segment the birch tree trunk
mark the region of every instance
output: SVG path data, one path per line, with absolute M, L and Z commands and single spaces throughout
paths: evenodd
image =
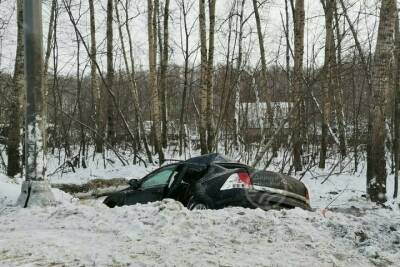
M 107 82 L 107 86 L 111 89 L 113 89 L 114 79 L 113 55 L 113 0 L 107 0 L 107 24 L 106 28 L 107 50 L 107 74 L 106 78 Z M 107 139 L 109 143 L 114 147 L 116 143 L 116 137 L 114 120 L 115 120 L 113 104 L 111 97 L 107 97 L 106 101 L 107 105 Z
M 159 160 L 160 166 L 164 161 L 164 156 L 162 148 L 161 139 L 160 111 L 160 103 L 157 85 L 157 34 L 157 13 L 155 8 L 155 4 L 152 0 L 148 0 L 148 35 L 149 57 L 149 86 L 151 94 L 152 106 L 153 123 L 154 135 L 154 141 L 155 149 L 159 156 Z
M 119 34 L 125 67 L 128 77 L 130 84 L 131 94 L 133 99 L 133 103 L 135 112 L 138 119 L 138 125 L 142 134 L 140 135 L 138 130 L 136 133 L 136 138 L 140 140 L 141 136 L 146 154 L 150 163 L 153 163 L 151 152 L 149 148 L 147 138 L 145 132 L 143 121 L 141 113 L 142 113 L 138 98 L 137 86 L 136 83 L 134 62 L 133 58 L 132 43 L 130 31 L 129 27 L 128 4 L 128 0 L 126 1 L 125 10 L 125 26 L 127 31 L 128 37 L 132 69 L 130 70 L 124 42 L 124 36 L 122 32 L 122 26 L 121 22 L 117 2 L 119 0 L 115 0 L 116 2 L 115 9 L 118 26 Z
M 337 40 L 337 49 L 336 47 L 337 55 L 337 59 L 335 71 L 336 72 L 335 77 L 336 81 L 335 86 L 336 84 L 335 97 L 335 102 L 336 118 L 338 126 L 340 147 L 340 152 L 343 159 L 347 154 L 347 148 L 345 122 L 345 118 L 343 106 L 343 90 L 342 67 L 342 42 L 343 38 L 340 29 L 340 23 L 336 0 L 334 0 L 334 12 L 335 24 Z
M 367 194 L 373 202 L 384 203 L 386 200 L 386 178 L 385 141 L 386 134 L 385 127 L 387 95 L 390 91 L 390 68 L 393 63 L 394 41 L 393 36 L 394 36 L 396 12 L 396 4 L 395 0 L 382 0 L 376 48 L 374 56 L 372 87 L 372 99 L 370 108 L 371 112 L 371 133 L 369 137 L 370 149 L 368 162 L 367 185 Z
M 325 13 L 325 47 L 324 72 L 323 84 L 322 89 L 321 108 L 322 112 L 321 131 L 321 144 L 320 153 L 319 168 L 325 168 L 326 157 L 327 151 L 328 125 L 330 124 L 331 116 L 331 97 L 333 90 L 333 76 L 335 56 L 334 49 L 333 29 L 332 24 L 333 22 L 334 0 L 327 0 L 325 1 L 321 0 L 324 5 Z
M 400 137 L 400 33 L 399 20 L 398 13 L 396 13 L 395 26 L 395 56 L 394 63 L 395 61 L 394 84 L 394 95 L 395 99 L 394 104 L 394 135 L 393 146 L 395 166 L 394 187 L 393 197 L 395 200 L 398 196 L 399 169 L 400 161 L 399 152 L 400 145 L 399 147 Z
M 286 81 L 288 96 L 290 95 L 291 91 L 291 84 L 290 63 L 290 54 L 291 50 L 290 43 L 290 37 L 289 18 L 289 5 L 288 1 L 290 0 L 285 0 L 285 22 L 286 30 L 285 34 L 286 44 L 286 54 L 285 52 L 286 58 Z M 290 105 L 288 105 L 289 110 L 291 109 Z
M 22 94 L 25 84 L 24 77 L 24 32 L 23 23 L 24 25 L 23 17 L 23 0 L 17 0 L 17 45 L 15 63 L 13 81 L 11 105 L 10 107 L 7 152 L 8 161 L 7 170 L 7 176 L 13 177 L 22 171 L 21 162 L 21 128 L 22 98 Z
M 188 80 L 189 72 L 189 59 L 190 55 L 189 48 L 190 31 L 188 27 L 187 19 L 187 15 L 191 6 L 190 3 L 188 10 L 185 4 L 185 0 L 182 0 L 181 5 L 181 12 L 183 16 L 184 38 L 184 42 L 185 42 L 183 50 L 184 58 L 185 61 L 184 66 L 184 80 L 182 96 L 180 116 L 179 119 L 179 155 L 181 156 L 183 153 L 184 140 L 185 130 L 185 121 L 184 121 L 186 109 L 186 101 L 189 82 Z M 182 24 L 182 19 L 181 22 Z M 185 145 L 186 147 L 186 142 Z
M 242 0 L 240 4 L 239 21 L 239 29 L 238 46 L 238 50 L 237 63 L 236 68 L 238 72 L 237 80 L 235 84 L 235 95 L 234 100 L 235 98 L 234 107 L 234 145 L 237 146 L 239 145 L 240 118 L 240 96 L 242 69 L 241 71 L 242 66 L 243 52 L 243 33 L 244 21 L 243 23 L 244 15 L 244 7 L 246 0 Z
M 304 44 L 304 29 L 305 21 L 304 0 L 296 0 L 294 10 L 294 45 L 295 49 L 294 54 L 294 68 L 293 93 L 293 97 L 294 103 L 300 103 L 292 107 L 296 109 L 294 112 L 292 127 L 293 157 L 293 164 L 296 171 L 302 171 L 302 163 L 301 159 L 302 149 L 302 144 L 301 135 L 302 129 L 301 124 L 303 113 L 302 115 L 303 95 L 303 66 Z
M 91 82 L 90 86 L 92 95 L 94 99 L 94 111 L 95 129 L 98 134 L 95 137 L 95 149 L 97 153 L 102 153 L 104 149 L 103 145 L 104 133 L 100 131 L 102 123 L 101 118 L 102 120 L 101 111 L 101 95 L 97 80 L 96 61 L 97 54 L 96 39 L 95 11 L 94 8 L 93 0 L 89 0 L 90 21 L 91 49 L 90 53 L 91 65 Z
M 162 130 L 162 145 L 165 149 L 167 146 L 167 122 L 168 112 L 166 100 L 167 86 L 167 72 L 168 68 L 169 50 L 169 10 L 170 0 L 166 0 L 165 3 L 164 10 L 163 33 L 163 43 L 162 50 L 163 48 L 162 57 L 160 75 L 160 90 L 161 98 L 160 96 L 161 104 Z
M 133 102 L 135 106 L 135 110 L 136 114 L 135 118 L 140 128 L 136 127 L 136 130 L 138 149 L 142 148 L 139 140 L 143 139 L 143 144 L 147 155 L 150 162 L 152 162 L 152 158 L 147 139 L 144 129 L 143 120 L 141 116 L 141 112 L 142 108 L 139 102 L 139 95 L 136 80 L 135 63 L 133 51 L 133 45 L 131 33 L 129 26 L 129 6 L 130 0 L 125 0 L 125 27 L 127 34 L 128 38 L 129 50 L 129 54 L 131 66 L 131 70 L 130 74 L 133 84 L 132 90 Z M 121 41 L 123 40 L 121 37 Z
M 81 42 L 79 36 L 77 32 L 75 32 L 77 47 L 76 51 L 77 51 L 76 73 L 76 77 L 77 85 L 76 83 L 77 91 L 77 101 L 78 115 L 79 121 L 83 122 L 83 116 L 82 93 L 82 89 L 81 66 L 81 57 L 80 59 L 81 51 Z M 80 137 L 79 158 L 81 163 L 82 168 L 86 169 L 87 168 L 85 155 L 86 157 L 86 137 L 84 124 L 80 123 Z
M 47 42 L 46 51 L 44 60 L 43 75 L 43 93 L 44 113 L 47 114 L 48 112 L 47 104 L 48 98 L 48 69 L 49 61 L 52 49 L 53 38 L 53 34 L 55 31 L 54 27 L 55 23 L 55 16 L 57 4 L 57 0 L 52 0 L 50 15 L 49 28 L 48 26 Z M 47 145 L 46 148 L 44 149 L 47 149 Z
M 208 98 L 207 75 L 207 68 L 208 64 L 207 53 L 207 44 L 206 27 L 205 4 L 205 0 L 199 0 L 199 20 L 200 44 L 201 60 L 200 83 L 200 125 L 199 129 L 200 137 L 200 144 L 201 154 L 208 154 L 207 133 L 207 124 L 208 120 L 207 116 L 208 106 Z
M 252 0 L 257 29 L 257 34 L 258 38 L 259 46 L 261 61 L 261 65 L 262 87 L 261 89 L 266 99 L 267 107 L 267 116 L 268 128 L 272 130 L 273 128 L 273 114 L 271 106 L 271 100 L 270 93 L 267 87 L 267 68 L 265 51 L 263 34 L 262 32 L 261 23 L 258 6 L 257 1 L 258 0 Z
M 215 136 L 214 135 L 213 104 L 214 106 L 213 95 L 213 74 L 214 56 L 215 22 L 215 12 L 216 0 L 209 0 L 209 47 L 208 51 L 207 72 L 207 131 L 207 145 L 208 153 L 212 152 L 213 150 Z

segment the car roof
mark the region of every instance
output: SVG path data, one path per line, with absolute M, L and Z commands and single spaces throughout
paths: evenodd
M 211 153 L 213 154 L 208 154 L 191 158 L 185 161 L 185 163 L 197 164 L 202 165 L 209 165 L 212 163 L 227 163 L 232 162 L 233 164 L 233 161 L 218 153 Z

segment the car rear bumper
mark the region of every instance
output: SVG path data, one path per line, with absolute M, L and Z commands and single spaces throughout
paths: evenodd
M 267 191 L 266 190 L 250 189 L 232 189 L 226 191 L 232 191 L 230 192 L 225 192 L 225 195 L 220 203 L 218 203 L 219 208 L 227 207 L 232 206 L 239 206 L 247 208 L 260 208 L 264 210 L 276 209 L 289 208 L 294 208 L 298 207 L 307 210 L 312 210 L 307 200 L 300 196 L 295 196 L 291 194 L 285 194 L 285 192 L 280 193 L 276 193 L 271 190 Z

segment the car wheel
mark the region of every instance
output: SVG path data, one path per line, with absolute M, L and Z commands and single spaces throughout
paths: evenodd
M 110 208 L 114 208 L 116 205 L 116 203 L 112 200 L 105 199 L 103 203 L 109 207 Z
M 192 210 L 206 210 L 207 208 L 208 207 L 204 204 L 202 203 L 199 203 L 195 204 L 192 208 Z
M 204 210 L 208 209 L 208 206 L 205 204 L 201 202 L 199 202 L 192 198 L 189 202 L 187 206 L 189 210 Z

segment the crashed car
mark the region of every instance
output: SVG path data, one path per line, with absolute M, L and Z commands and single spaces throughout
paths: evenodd
M 121 191 L 112 193 L 104 200 L 104 204 L 112 208 L 116 206 L 131 205 L 158 201 L 169 197 L 180 202 L 189 209 L 219 209 L 234 206 L 250 208 L 260 208 L 264 210 L 299 207 L 305 209 L 310 209 L 309 195 L 306 186 L 301 182 L 289 176 L 273 172 L 254 169 L 246 165 L 229 160 L 219 154 L 209 154 L 166 165 L 148 174 L 140 180 L 135 179 L 129 180 L 129 187 Z

